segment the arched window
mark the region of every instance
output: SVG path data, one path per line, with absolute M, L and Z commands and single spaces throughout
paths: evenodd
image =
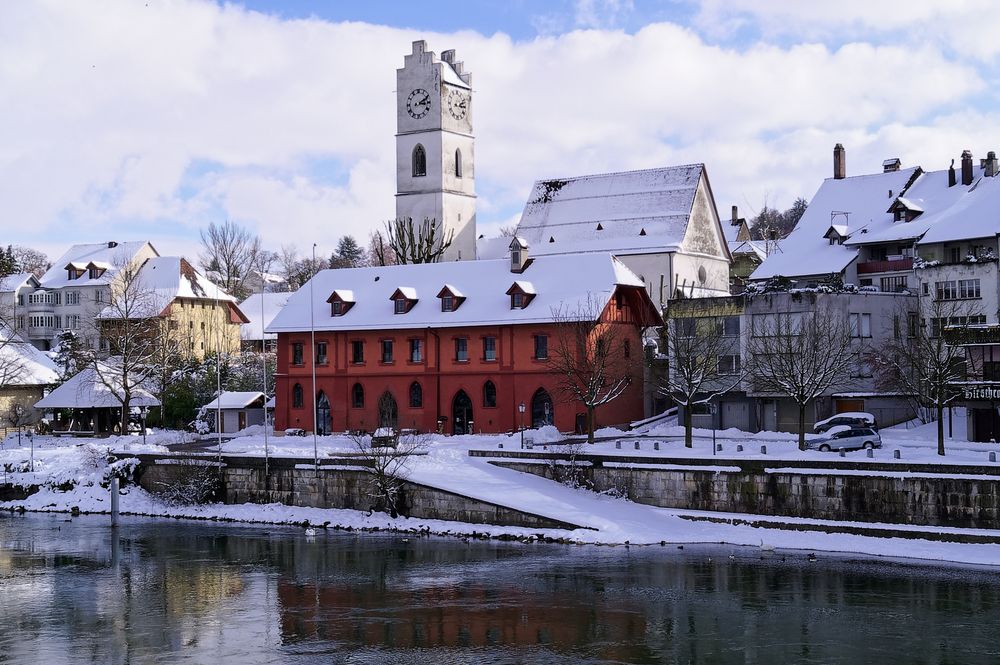
M 488 380 L 484 385 L 483 392 L 483 407 L 496 407 L 496 387 L 494 383 Z
M 389 391 L 385 391 L 379 398 L 377 406 L 378 408 L 378 421 L 380 427 L 396 427 L 398 423 L 398 410 L 396 400 Z
M 462 178 L 463 174 L 462 155 L 460 149 L 456 149 L 455 154 L 455 176 L 458 178 Z
M 422 408 L 422 387 L 419 382 L 414 381 L 410 386 L 409 391 L 409 404 L 411 408 Z
M 359 383 L 355 383 L 352 389 L 352 408 L 364 408 L 364 387 Z
M 412 159 L 412 176 L 417 177 L 426 176 L 426 152 L 422 145 L 417 144 L 413 150 Z
M 301 385 L 297 383 L 293 385 L 292 398 L 292 406 L 295 408 L 299 408 L 303 407 L 304 398 L 303 393 L 303 389 Z

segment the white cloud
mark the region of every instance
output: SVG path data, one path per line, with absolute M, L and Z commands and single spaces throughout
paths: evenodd
M 692 162 L 706 162 L 721 210 L 734 203 L 759 207 L 765 195 L 777 206 L 810 194 L 830 170 L 832 144 L 846 143 L 852 172 L 876 170 L 884 157 L 896 155 L 937 168 L 966 146 L 980 152 L 999 146 L 995 118 L 975 108 L 977 97 L 987 89 L 982 70 L 932 43 L 878 45 L 856 41 L 837 47 L 818 44 L 717 46 L 690 29 L 672 24 L 652 24 L 632 35 L 616 30 L 588 29 L 516 43 L 503 34 L 425 34 L 357 23 L 333 24 L 316 19 L 285 21 L 234 7 L 186 0 L 143 3 L 109 0 L 99 12 L 82 3 L 0 4 L 0 196 L 14 243 L 34 244 L 58 255 L 70 241 L 149 236 L 163 251 L 177 251 L 189 237 L 187 254 L 196 254 L 197 228 L 226 217 L 255 228 L 273 248 L 286 244 L 331 246 L 345 232 L 361 238 L 394 213 L 395 72 L 414 39 L 426 38 L 432 50 L 456 48 L 475 81 L 476 173 L 482 200 L 479 215 L 484 231 L 508 222 L 523 203 L 534 179 Z M 630 2 L 581 2 L 575 18 L 584 26 L 631 11 Z M 714 11 L 746 21 L 779 22 L 785 15 L 742 0 L 731 13 L 707 2 L 702 17 Z M 826 16 L 817 9 L 800 20 L 820 24 Z

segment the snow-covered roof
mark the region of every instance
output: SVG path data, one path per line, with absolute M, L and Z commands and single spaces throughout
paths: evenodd
M 208 300 L 232 303 L 235 307 L 236 299 L 220 288 L 199 272 L 186 260 L 180 257 L 168 256 L 169 257 L 156 256 L 145 261 L 137 274 L 138 289 L 137 293 L 142 300 L 134 310 L 137 316 L 158 316 L 168 306 L 178 298 Z M 110 307 L 103 311 L 101 317 L 112 317 L 116 314 Z
M 515 286 L 523 293 L 527 295 L 537 295 L 534 285 L 529 281 L 521 280 L 517 280 L 512 284 Z
M 460 76 L 452 64 L 446 61 L 442 61 L 442 76 L 443 82 L 451 85 L 469 90 L 471 90 L 471 88 Z
M 248 340 L 275 339 L 277 335 L 265 333 L 264 329 L 268 326 L 288 300 L 291 294 L 287 292 L 275 293 L 253 294 L 239 304 L 240 309 L 249 320 L 249 322 L 241 325 L 241 339 Z
M 897 203 L 906 209 L 913 212 L 923 212 L 924 208 L 904 196 L 898 196 L 892 206 L 889 207 L 891 211 Z
M 506 236 L 500 236 L 491 238 L 481 237 L 477 239 L 476 248 L 478 260 L 489 260 L 502 258 L 508 255 L 510 245 L 510 238 Z
M 35 408 L 44 409 L 71 408 L 121 408 L 121 401 L 115 394 L 120 388 L 113 391 L 100 379 L 101 374 L 113 385 L 121 385 L 114 381 L 113 361 L 101 364 L 102 371 L 100 376 L 93 366 L 79 372 L 35 404 Z M 130 407 L 157 406 L 161 403 L 147 390 L 140 388 L 133 388 L 130 403 Z
M 586 309 L 590 297 L 599 308 L 604 307 L 617 286 L 638 287 L 647 298 L 642 281 L 623 264 L 609 254 L 590 253 L 536 257 L 522 274 L 511 274 L 507 260 L 469 261 L 364 268 L 325 270 L 313 277 L 313 318 L 316 330 L 368 330 L 552 322 L 554 307 L 573 313 Z M 419 293 L 436 294 L 447 284 L 459 289 L 466 299 L 461 307 L 451 312 L 442 312 L 439 303 L 433 298 L 420 299 L 406 314 L 395 314 L 389 299 L 401 283 L 410 284 Z M 310 330 L 310 287 L 308 283 L 295 293 L 266 330 L 272 333 Z M 530 281 L 537 294 L 525 309 L 512 309 L 506 292 L 515 281 Z M 343 316 L 332 316 L 327 300 L 332 290 L 348 288 L 356 293 L 356 304 Z
M 3 341 L 0 346 L 0 385 L 27 386 L 43 386 L 58 382 L 58 374 L 56 366 L 48 355 L 20 337 L 5 329 L 0 335 Z
M 94 243 L 73 245 L 58 259 L 52 263 L 52 267 L 39 280 L 43 287 L 54 288 L 70 285 L 109 284 L 116 272 L 112 267 L 124 264 L 132 260 L 147 246 L 151 255 L 158 256 L 156 250 L 147 241 L 128 241 L 119 243 L 115 242 Z M 71 264 L 84 271 L 91 262 L 110 268 L 99 277 L 91 279 L 87 273 L 77 279 L 72 280 L 68 279 L 67 266 Z
M 399 286 L 393 293 L 394 296 L 397 293 L 407 300 L 418 300 L 417 289 L 409 286 Z
M 33 287 L 38 286 L 39 282 L 32 273 L 17 273 L 0 277 L 0 292 L 15 292 L 22 287 L 29 286 Z
M 636 171 L 536 181 L 517 227 L 517 235 L 529 243 L 532 256 L 585 252 L 609 252 L 619 255 L 668 251 L 678 249 L 685 235 L 704 167 L 701 163 Z
M 781 275 L 788 277 L 839 273 L 857 257 L 857 249 L 846 245 L 832 244 L 824 237 L 832 225 L 845 226 L 852 243 L 859 237 L 861 229 L 880 229 L 892 227 L 894 217 L 885 210 L 918 172 L 918 166 L 891 172 L 848 177 L 842 179 L 828 178 L 821 185 L 793 230 L 782 242 L 782 252 L 771 254 L 751 275 L 750 279 L 767 279 Z
M 249 391 L 245 392 L 233 391 L 225 391 L 201 408 L 208 410 L 227 409 L 240 409 L 248 407 L 258 401 L 263 400 L 265 396 L 262 392 L 257 392 Z
M 451 295 L 457 298 L 464 298 L 463 294 L 458 288 L 451 284 L 445 283 L 441 290 L 447 289 L 447 291 L 451 293 Z
M 734 257 L 739 254 L 752 254 L 763 261 L 767 256 L 766 243 L 763 241 L 757 241 L 750 240 L 746 241 L 733 241 L 728 243 L 730 252 Z

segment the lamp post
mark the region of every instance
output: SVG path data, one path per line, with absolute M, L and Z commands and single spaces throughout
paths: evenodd
M 140 406 L 141 422 L 143 443 L 144 447 L 146 443 L 146 421 L 147 415 L 149 408 L 147 404 Z
M 523 434 L 524 430 L 524 415 L 526 407 L 522 400 L 517 407 L 520 414 L 520 448 L 523 449 L 524 447 L 524 438 Z

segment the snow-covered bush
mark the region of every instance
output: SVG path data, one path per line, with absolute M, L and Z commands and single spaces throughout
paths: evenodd
M 119 460 L 111 461 L 105 469 L 102 475 L 100 485 L 106 488 L 110 487 L 112 478 L 118 477 L 121 485 L 125 485 L 133 479 L 136 468 L 139 466 L 140 462 L 138 458 L 131 457 Z
M 174 471 L 172 480 L 165 482 L 158 482 L 152 493 L 167 505 L 195 505 L 211 502 L 219 493 L 221 489 L 221 481 L 218 467 L 200 460 L 181 460 L 178 464 L 170 466 Z

